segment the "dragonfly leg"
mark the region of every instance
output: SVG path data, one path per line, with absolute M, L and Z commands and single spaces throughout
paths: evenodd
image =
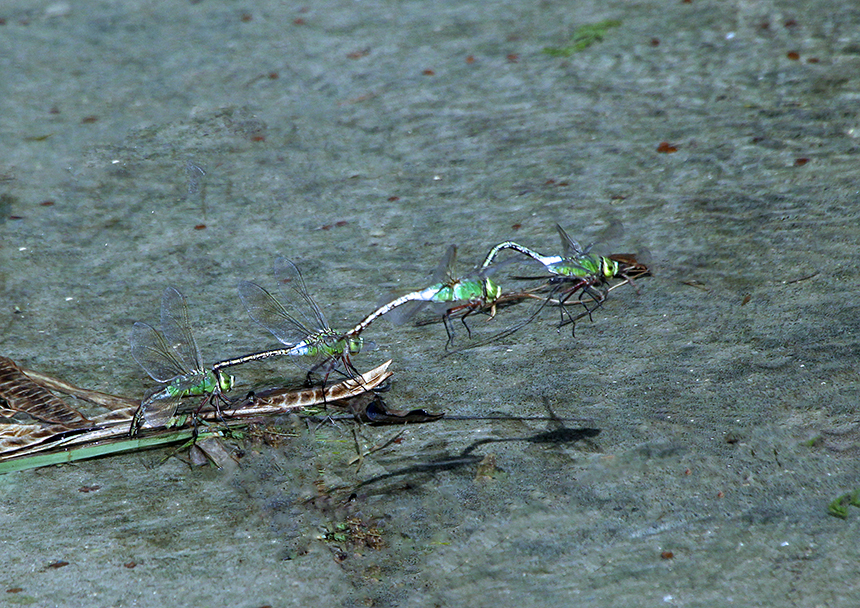
M 455 334 L 454 330 L 453 325 L 450 318 L 452 308 L 443 314 L 442 319 L 447 335 L 447 339 L 445 347 L 445 350 L 448 351 L 453 342 Z
M 557 299 L 560 310 L 561 319 L 558 325 L 558 329 L 569 324 L 573 324 L 572 333 L 575 337 L 575 322 L 579 319 L 586 315 L 590 315 L 590 310 L 587 305 L 583 300 L 584 296 L 591 290 L 592 279 L 578 279 L 573 286 L 563 291 Z M 579 291 L 578 301 L 587 309 L 574 317 L 566 307 L 568 301 Z M 562 280 L 561 285 L 570 280 Z
M 322 386 L 324 388 L 332 371 L 335 367 L 332 363 L 332 359 L 325 359 L 314 364 L 307 372 L 305 382 L 305 386 L 309 388 L 315 386 L 314 376 L 317 375 L 322 378 Z
M 462 311 L 466 311 L 459 317 L 466 330 L 469 338 L 471 339 L 471 330 L 466 322 L 466 318 L 481 308 L 482 303 L 478 301 L 471 302 L 453 307 L 447 310 L 443 316 L 443 320 L 448 336 L 448 340 L 445 348 L 446 352 L 452 344 L 455 334 L 452 322 L 451 317 Z M 493 315 L 495 310 L 493 306 Z
M 352 379 L 362 382 L 362 377 L 361 373 L 352 363 L 348 353 L 346 351 L 341 359 L 348 376 Z
M 194 420 L 196 421 L 200 413 L 207 404 L 213 407 L 217 421 L 223 425 L 226 429 L 230 429 L 224 417 L 221 405 L 229 406 L 230 402 L 225 398 L 220 388 L 216 387 L 214 391 L 208 394 L 195 413 Z
M 572 282 L 570 278 L 558 278 L 550 281 L 550 285 L 554 283 L 557 285 L 551 292 L 547 300 L 548 301 L 555 295 L 561 291 L 561 293 L 557 298 L 560 314 L 560 321 L 557 327 L 559 328 L 573 321 L 569 311 L 566 308 L 566 303 L 578 290 L 586 288 L 588 284 L 587 280 L 579 278 L 575 279 L 573 286 L 565 290 L 561 290 L 563 286 Z M 568 320 L 564 319 L 567 314 Z
M 468 339 L 471 339 L 471 332 L 470 328 L 466 322 L 466 317 L 474 312 L 474 308 L 470 306 L 471 307 L 467 307 L 467 312 L 461 317 L 461 321 L 467 332 Z
M 585 283 L 582 287 L 578 298 L 585 310 L 574 317 L 567 310 L 568 319 L 563 321 L 558 328 L 568 324 L 572 324 L 572 335 L 575 335 L 575 322 L 587 316 L 593 323 L 592 313 L 599 308 L 600 308 L 606 299 L 606 294 L 601 290 L 594 287 L 593 283 Z M 566 301 L 574 294 L 571 290 L 562 301 Z M 585 300 L 586 296 L 590 298 L 590 300 L 594 305 L 589 308 L 589 302 Z
M 305 380 L 305 385 L 307 388 L 314 386 L 313 377 L 316 368 L 313 368 L 307 372 Z

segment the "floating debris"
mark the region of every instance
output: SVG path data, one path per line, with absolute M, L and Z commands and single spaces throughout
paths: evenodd
M 389 370 L 390 360 L 371 371 L 329 386 L 295 390 L 285 388 L 269 390 L 230 402 L 221 412 L 222 419 L 215 410 L 171 419 L 171 428 L 144 426 L 145 436 L 129 438 L 128 433 L 139 403 L 120 397 L 114 397 L 121 403 L 132 403 L 127 407 L 89 418 L 85 425 L 51 424 L 0 424 L 0 473 L 45 466 L 193 440 L 200 441 L 211 436 L 221 436 L 245 424 L 245 420 L 261 416 L 282 414 L 325 405 L 332 407 L 347 407 L 350 400 L 382 385 L 392 374 Z M 80 398 L 93 393 L 53 379 L 53 384 L 62 384 L 69 393 Z M 15 386 L 18 395 L 22 385 L 27 391 L 38 395 L 40 386 L 31 380 L 28 387 L 26 380 L 19 379 Z M 225 427 L 201 431 L 198 424 L 221 422 Z M 8 401 L 7 394 L 0 392 L 0 399 Z M 29 409 L 35 408 L 25 403 L 21 407 Z

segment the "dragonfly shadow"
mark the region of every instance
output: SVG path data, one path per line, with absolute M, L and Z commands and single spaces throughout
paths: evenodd
M 592 428 L 573 428 L 563 427 L 542 432 L 529 436 L 519 437 L 497 438 L 489 438 L 478 440 L 466 448 L 462 454 L 464 456 L 479 448 L 480 446 L 495 443 L 521 441 L 536 444 L 564 445 L 578 442 L 595 437 L 600 434 L 601 430 Z
M 432 479 L 437 472 L 457 470 L 465 467 L 476 466 L 482 461 L 485 455 L 475 452 L 482 446 L 495 443 L 523 442 L 535 444 L 554 445 L 567 445 L 588 440 L 601 434 L 601 429 L 593 428 L 577 428 L 565 427 L 562 419 L 557 417 L 545 399 L 545 403 L 550 415 L 546 417 L 490 417 L 486 419 L 498 420 L 529 421 L 542 420 L 547 421 L 553 428 L 530 435 L 496 438 L 484 438 L 475 441 L 465 448 L 459 455 L 443 457 L 425 462 L 412 465 L 368 479 L 360 483 L 356 488 L 364 488 L 383 481 L 398 478 L 408 478 L 418 475 L 429 475 Z M 412 479 L 405 482 L 401 489 L 411 489 L 422 483 Z M 475 420 L 484 418 L 469 418 Z

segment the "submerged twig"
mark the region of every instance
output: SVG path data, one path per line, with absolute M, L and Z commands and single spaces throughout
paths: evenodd
M 235 401 L 219 413 L 213 409 L 192 415 L 176 416 L 158 427 L 146 424 L 141 427 L 149 437 L 128 439 L 128 431 L 137 407 L 136 401 L 127 400 L 131 406 L 88 418 L 86 426 L 19 424 L 0 425 L 0 473 L 121 452 L 130 451 L 221 433 L 217 431 L 200 433 L 190 422 L 225 422 L 228 430 L 234 427 L 234 420 L 240 427 L 246 419 L 267 415 L 275 415 L 310 407 L 346 401 L 376 388 L 391 376 L 390 360 L 371 371 L 330 386 L 299 390 L 275 389 Z M 44 452 L 54 452 L 51 456 L 31 461 L 25 464 L 4 464 L 9 461 L 31 457 Z

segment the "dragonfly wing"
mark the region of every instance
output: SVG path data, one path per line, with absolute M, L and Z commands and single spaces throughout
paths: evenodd
M 139 429 L 143 426 L 147 428 L 159 428 L 168 425 L 169 420 L 178 413 L 186 413 L 197 410 L 200 406 L 201 401 L 193 398 L 193 396 L 186 395 L 184 400 L 182 393 L 200 384 L 205 379 L 205 372 L 201 371 L 195 373 L 190 373 L 179 382 L 175 381 L 171 382 L 171 392 L 163 385 L 152 388 L 146 394 L 134 417 L 133 428 Z M 200 400 L 203 396 L 197 395 Z
M 163 335 L 148 324 L 141 322 L 136 322 L 133 327 L 130 339 L 132 355 L 141 367 L 157 382 L 165 383 L 178 376 L 186 374 L 191 370 L 186 369 L 183 364 L 168 345 Z
M 164 427 L 169 419 L 174 415 L 179 405 L 180 401 L 180 397 L 165 397 L 161 395 L 163 389 L 156 388 L 149 392 L 135 414 L 132 424 L 135 433 L 142 428 L 157 428 Z
M 274 272 L 287 306 L 303 319 L 303 325 L 311 329 L 306 334 L 327 330 L 329 326 L 320 308 L 308 292 L 302 273 L 294 262 L 284 258 L 278 258 L 275 263 Z
M 556 228 L 562 241 L 563 255 L 566 258 L 576 258 L 585 255 L 590 247 L 584 250 L 583 249 L 578 242 L 574 241 L 559 224 L 556 224 Z
M 625 229 L 623 223 L 617 219 L 611 219 L 607 227 L 600 231 L 598 239 L 600 243 L 611 243 L 619 241 L 625 236 Z
M 457 251 L 457 246 L 452 244 L 447 249 L 443 257 L 435 271 L 431 279 L 431 284 L 442 283 L 447 283 L 453 281 L 455 278 L 453 274 L 453 268 L 456 261 Z
M 203 365 L 199 349 L 193 336 L 188 316 L 186 300 L 182 293 L 172 287 L 167 287 L 163 292 L 161 308 L 161 321 L 163 334 L 170 349 L 183 364 L 186 370 L 203 370 Z
M 267 291 L 254 283 L 243 280 L 238 287 L 239 295 L 250 317 L 261 326 L 270 332 L 283 344 L 292 345 L 302 341 L 312 332 L 303 324 L 290 315 L 280 303 Z
M 456 260 L 457 250 L 456 245 L 449 245 L 442 259 L 430 279 L 431 285 L 439 291 L 446 286 L 455 282 L 453 275 L 453 267 Z M 402 325 L 408 322 L 432 302 L 429 294 L 428 297 L 408 302 L 386 313 L 385 317 L 392 323 L 396 325 Z M 432 288 L 428 288 L 423 291 L 428 291 Z
M 420 311 L 427 307 L 430 301 L 428 300 L 416 300 L 404 304 L 386 313 L 384 317 L 394 325 L 404 325 L 417 315 Z

